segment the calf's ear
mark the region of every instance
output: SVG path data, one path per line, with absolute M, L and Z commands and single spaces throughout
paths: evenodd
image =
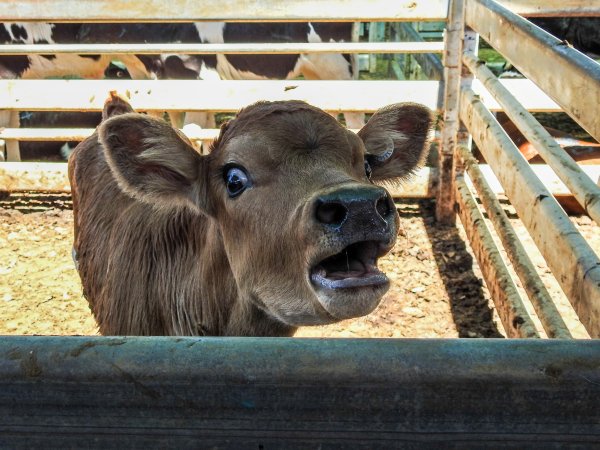
M 366 158 L 370 165 L 372 172 L 371 179 L 375 182 L 392 182 L 401 181 L 409 176 L 417 169 L 424 164 L 429 148 L 429 137 L 433 121 L 433 114 L 429 109 L 419 104 L 407 103 L 400 103 L 387 106 L 378 110 L 358 133 L 366 148 Z
M 109 118 L 99 126 L 98 133 L 109 166 L 122 190 L 133 197 L 161 208 L 169 208 L 187 206 L 198 211 L 208 213 L 208 207 L 205 178 L 206 168 L 205 158 L 196 152 L 187 138 L 164 121 L 140 114 L 128 113 Z

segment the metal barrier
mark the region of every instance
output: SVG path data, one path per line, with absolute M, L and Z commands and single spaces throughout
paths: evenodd
M 468 145 L 465 135 L 457 133 L 459 117 L 504 187 L 504 191 L 519 215 L 590 335 L 600 338 L 600 260 L 500 126 L 482 98 L 475 91 L 472 80 L 473 76 L 479 79 L 523 133 L 537 146 L 541 155 L 596 222 L 600 224 L 600 188 L 555 142 L 544 129 L 531 115 L 477 59 L 475 50 L 465 45 L 465 50 L 447 80 L 447 100 L 453 102 L 443 113 L 453 115 L 445 132 L 443 154 L 440 188 L 447 195 L 438 206 L 442 220 L 452 216 L 453 203 L 448 204 L 449 190 L 456 196 L 461 218 L 471 241 L 486 241 L 490 246 L 475 251 L 508 334 L 525 337 L 530 334 L 531 320 L 521 307 L 523 300 L 516 290 L 493 241 L 464 181 L 463 166 L 467 164 L 469 177 L 479 178 L 476 169 L 467 152 L 459 151 L 461 143 Z M 456 11 L 456 17 L 465 17 L 464 24 L 457 18 L 458 27 L 471 27 L 543 89 L 595 138 L 600 137 L 600 65 L 534 26 L 529 22 L 490 0 L 468 0 L 463 5 L 455 4 L 456 9 L 464 5 L 464 11 Z M 538 276 L 524 260 L 524 251 L 513 248 L 508 254 L 511 262 L 518 272 L 539 315 L 545 317 L 544 322 L 557 320 L 555 311 L 548 317 L 548 311 L 539 301 Z M 510 245 L 515 236 L 508 221 L 493 220 L 499 234 L 509 233 L 511 237 L 505 237 L 505 245 Z M 483 183 L 476 183 L 479 196 L 488 199 L 488 216 L 493 217 L 493 195 Z M 472 72 L 465 78 L 460 77 L 461 63 Z M 457 45 L 461 48 L 462 32 L 456 32 Z M 456 175 L 458 179 L 456 189 L 452 187 Z M 575 95 L 584 88 L 586 95 Z M 466 33 L 467 39 L 472 39 L 472 33 Z M 549 329 L 550 336 L 557 330 Z M 550 304 L 547 298 L 542 304 Z M 531 57 L 540 54 L 546 57 Z
M 600 340 L 574 341 L 494 196 L 500 188 L 488 186 L 490 167 L 533 237 L 592 337 L 600 337 L 600 261 L 546 188 L 500 128 L 490 111 L 505 109 L 530 139 L 541 145 L 540 153 L 598 222 L 598 193 L 578 168 L 564 158 L 512 98 L 529 110 L 557 111 L 564 108 L 598 139 L 599 67 L 590 65 L 569 49 L 561 47 L 513 12 L 531 15 L 600 15 L 596 1 L 509 0 L 498 3 L 488 0 L 368 2 L 263 0 L 250 10 L 246 1 L 202 2 L 148 0 L 144 2 L 38 0 L 0 3 L 2 21 L 116 21 L 266 20 L 397 21 L 448 20 L 444 50 L 444 81 L 362 82 L 359 97 L 354 82 L 184 82 L 154 81 L 0 80 L 0 104 L 6 110 L 34 109 L 99 110 L 109 90 L 128 94 L 134 107 L 141 110 L 180 110 L 233 111 L 258 99 L 303 98 L 329 111 L 370 111 L 394 101 L 417 101 L 444 112 L 439 172 L 427 171 L 425 196 L 437 195 L 438 219 L 454 223 L 457 209 L 509 337 L 539 337 L 522 297 L 475 199 L 472 185 L 499 234 L 547 335 L 565 340 L 335 340 L 219 338 L 0 337 L 0 446 L 9 448 L 38 446 L 67 447 L 162 446 L 166 447 L 265 448 L 350 447 L 379 448 L 438 446 L 455 448 L 574 444 L 588 448 L 600 443 Z M 553 97 L 553 101 L 529 80 L 494 80 L 475 58 L 478 32 Z M 519 56 L 528 49 L 546 52 L 559 62 L 544 69 L 574 76 L 572 83 L 561 78 L 562 86 L 586 85 L 586 99 L 554 91 L 555 82 L 536 71 L 528 57 Z M 278 48 L 283 51 L 387 52 L 440 51 L 440 45 L 349 44 Z M 85 137 L 92 130 L 57 130 L 47 134 L 8 127 L 0 136 L 7 139 Z M 136 50 L 132 47 L 52 47 L 41 47 L 35 52 L 64 51 L 83 53 Z M 169 46 L 169 52 L 251 51 L 250 45 L 212 47 Z M 28 169 L 15 163 L 2 163 L 0 173 L 17 188 Z M 462 121 L 490 164 L 482 168 L 470 157 L 468 132 L 459 128 Z M 507 29 L 517 34 L 518 49 L 504 34 Z M 216 131 L 203 129 L 195 138 L 210 138 Z M 325 90 L 337 93 L 326 100 L 320 94 Z M 8 54 L 19 50 L 12 46 L 0 51 Z M 64 178 L 63 164 L 55 176 Z
M 340 339 L 336 340 L 252 338 L 160 338 L 18 337 L 0 340 L 0 442 L 1 448 L 177 448 L 258 449 L 357 448 L 374 449 L 413 448 L 456 448 L 597 447 L 600 436 L 600 342 L 565 340 L 434 340 L 403 339 L 373 340 Z

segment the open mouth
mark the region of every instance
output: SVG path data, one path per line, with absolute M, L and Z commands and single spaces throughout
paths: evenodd
M 388 278 L 377 266 L 377 259 L 388 251 L 382 243 L 375 241 L 363 241 L 349 245 L 340 252 L 321 261 L 311 269 L 310 277 L 313 284 L 326 289 L 338 289 L 355 288 L 384 285 L 388 283 Z

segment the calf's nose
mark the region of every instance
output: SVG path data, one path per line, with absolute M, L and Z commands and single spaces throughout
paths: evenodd
M 348 186 L 320 195 L 316 199 L 315 217 L 317 222 L 331 228 L 344 228 L 367 227 L 371 226 L 388 228 L 388 224 L 395 211 L 393 200 L 385 189 L 374 186 Z

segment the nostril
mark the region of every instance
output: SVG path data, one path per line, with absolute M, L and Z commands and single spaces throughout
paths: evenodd
M 329 202 L 319 201 L 316 211 L 316 217 L 318 221 L 324 224 L 331 225 L 341 225 L 346 219 L 348 213 L 347 209 L 343 204 L 336 202 Z
M 376 205 L 376 209 L 378 213 L 381 217 L 385 219 L 387 217 L 393 212 L 395 207 L 392 200 L 389 195 L 386 194 L 377 201 Z

